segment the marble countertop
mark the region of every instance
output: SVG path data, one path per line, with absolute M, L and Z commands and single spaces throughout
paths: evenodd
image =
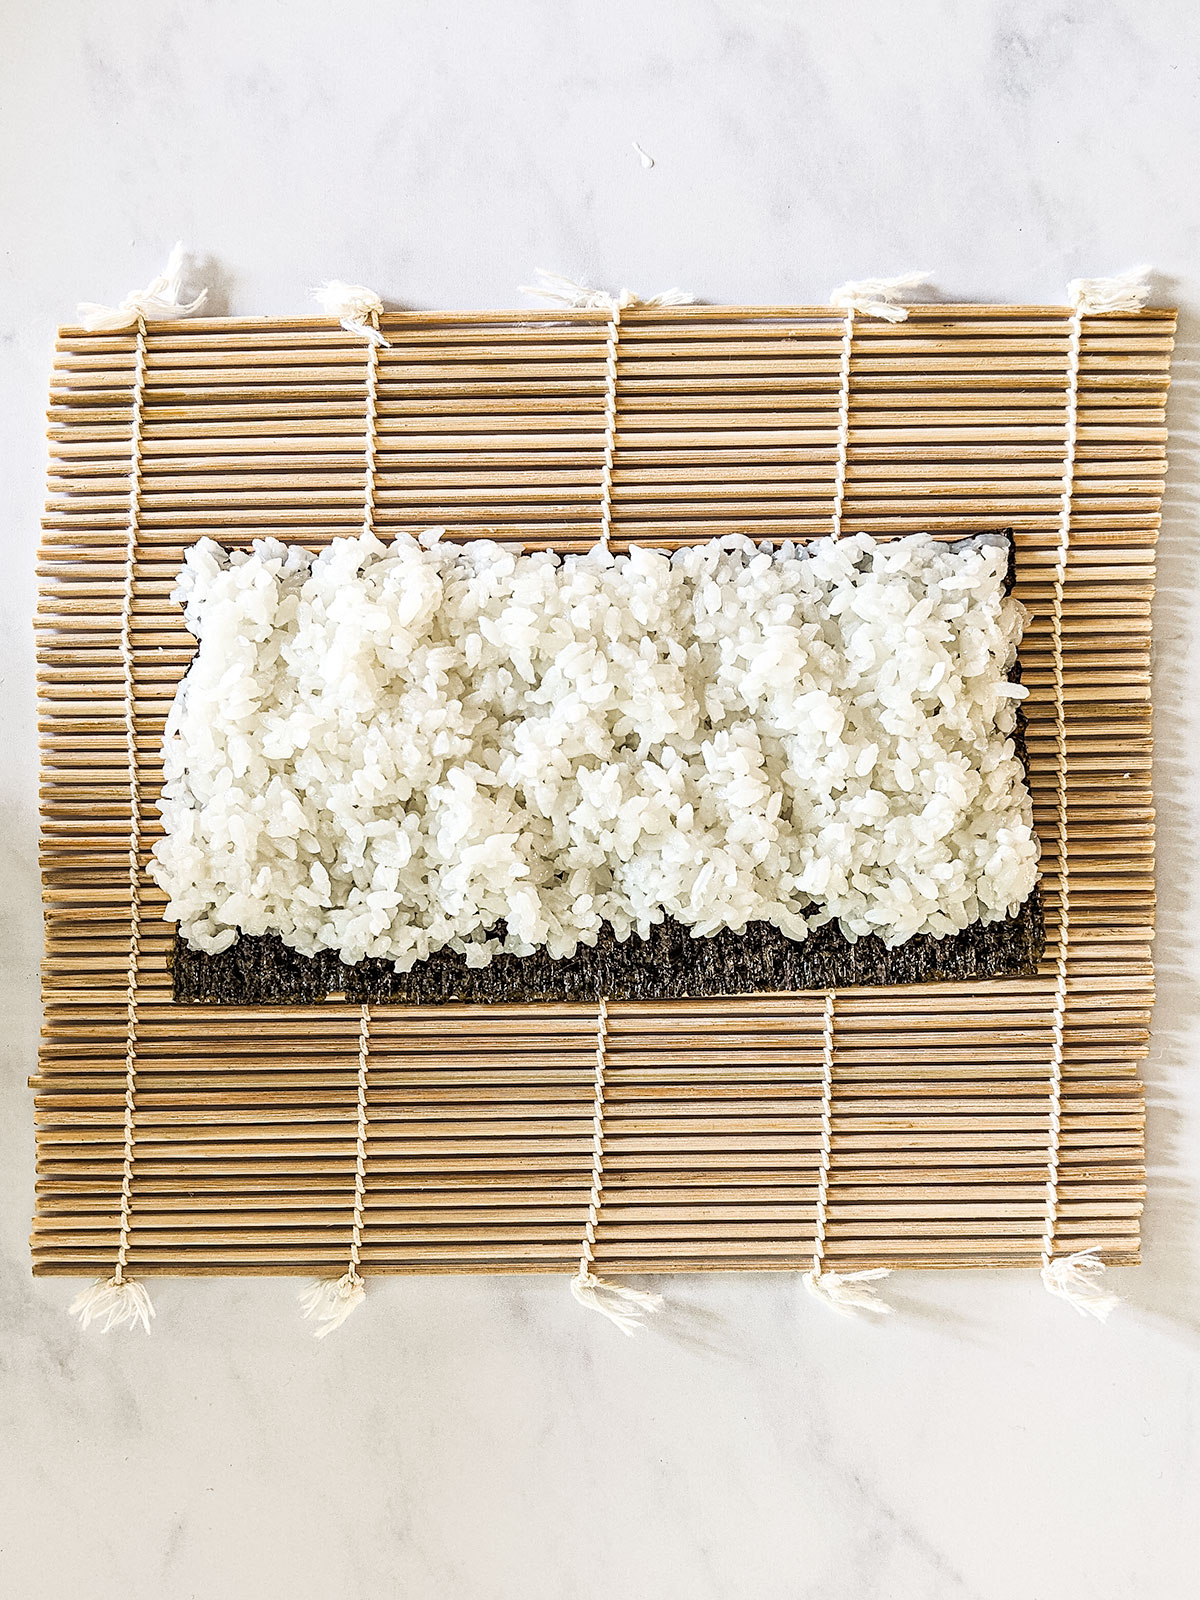
M 3 1115 L 0 1119 L 0 1590 L 18 1600 L 348 1600 L 597 1600 L 612 1595 L 675 1600 L 1171 1600 L 1194 1592 L 1200 1549 L 1200 1300 L 1197 1153 L 1200 1149 L 1200 913 L 1193 862 L 1199 815 L 1196 310 L 1200 291 L 1200 13 L 1184 0 L 1095 0 L 1088 6 L 1001 0 L 846 0 L 831 8 L 790 0 L 556 0 L 399 3 L 63 1 L 8 9 L 0 81 L 0 537 L 0 673 Z M 576 1308 L 562 1279 L 439 1278 L 383 1281 L 337 1337 L 312 1341 L 288 1280 L 160 1281 L 154 1337 L 82 1334 L 64 1312 L 75 1285 L 31 1278 L 26 1241 L 33 1186 L 32 1104 L 24 1082 L 36 1059 L 39 937 L 31 610 L 44 455 L 42 419 L 52 330 L 81 297 L 108 301 L 148 278 L 178 234 L 205 256 L 218 312 L 303 313 L 310 284 L 341 275 L 417 308 L 514 306 L 535 265 L 648 292 L 679 283 L 716 302 L 820 301 L 845 278 L 929 268 L 948 297 L 1060 302 L 1067 279 L 1152 262 L 1160 299 L 1181 305 L 1171 468 L 1155 626 L 1161 865 L 1160 997 L 1149 1065 L 1151 1183 L 1143 1268 L 1112 1274 L 1128 1302 L 1104 1329 L 1047 1297 L 1034 1274 L 900 1274 L 893 1281 L 898 1314 L 879 1326 L 833 1318 L 787 1276 L 683 1276 L 666 1285 L 674 1310 L 636 1341 Z

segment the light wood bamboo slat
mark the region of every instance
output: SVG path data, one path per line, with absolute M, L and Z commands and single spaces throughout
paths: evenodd
M 177 1006 L 171 1002 L 162 896 L 143 870 L 156 835 L 161 725 L 193 647 L 169 594 L 184 549 L 203 535 L 240 545 L 264 534 L 317 547 L 363 520 L 365 345 L 327 320 L 196 319 L 147 327 L 131 621 L 141 854 L 136 1117 L 129 1269 L 133 1274 L 339 1273 L 345 1266 L 354 1196 L 359 1011 L 336 1001 L 305 1009 Z M 1052 615 L 1062 490 L 1069 312 L 1062 307 L 916 306 L 904 324 L 855 323 L 843 528 L 881 535 L 1014 528 L 1018 594 L 1030 616 L 1022 654 L 1049 949 L 1039 976 L 1018 982 L 839 992 L 825 1266 L 1037 1266 L 1045 1211 L 1050 1059 L 1059 909 Z M 1154 906 L 1149 647 L 1173 312 L 1084 318 L 1078 389 L 1078 439 L 1062 615 L 1071 906 L 1057 1240 L 1063 1250 L 1098 1246 L 1109 1263 L 1136 1262 L 1145 1176 L 1140 1062 L 1147 1052 Z M 39 1164 L 32 1253 L 36 1272 L 106 1274 L 117 1250 L 123 1149 L 131 821 L 121 637 L 130 499 L 136 335 L 60 330 L 48 413 L 50 461 L 38 614 L 45 1017 L 35 1090 Z M 596 1012 L 587 1006 L 372 1008 L 363 1272 L 572 1271 L 589 1199 Z M 821 1119 L 822 996 L 808 994 L 609 1007 L 603 1193 L 595 1262 L 604 1273 L 807 1268 L 813 1249 Z M 442 524 L 463 540 L 492 532 L 531 548 L 585 549 L 595 536 L 604 448 L 606 320 L 604 312 L 412 313 L 385 317 L 377 380 L 374 525 L 381 534 Z M 828 532 L 836 461 L 842 316 L 825 309 L 700 307 L 625 310 L 618 355 L 612 542 L 675 545 L 732 531 L 803 540 Z

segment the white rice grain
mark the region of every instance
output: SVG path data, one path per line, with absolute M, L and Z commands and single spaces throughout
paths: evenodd
M 1021 607 L 1004 593 L 1007 545 L 987 538 L 951 547 L 925 534 L 879 543 L 864 535 L 772 549 L 735 536 L 673 553 L 521 555 L 491 540 L 452 545 L 433 535 L 337 539 L 319 555 L 269 539 L 232 554 L 206 539 L 190 549 L 176 593 L 200 646 L 167 721 L 162 838 L 151 866 L 188 941 L 216 953 L 243 933 L 277 933 L 298 952 L 387 957 L 401 970 L 445 946 L 482 965 L 498 950 L 568 956 L 608 923 L 623 937 L 670 915 L 701 935 L 763 919 L 795 938 L 833 918 L 850 938 L 876 932 L 891 946 L 923 933 L 940 936 L 1011 914 L 1033 890 L 1038 862 L 1028 791 L 1012 738 L 1021 688 L 1007 681 L 1021 632 Z M 503 919 L 503 941 L 486 936 Z

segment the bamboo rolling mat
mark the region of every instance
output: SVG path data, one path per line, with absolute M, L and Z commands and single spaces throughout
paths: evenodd
M 37 1272 L 107 1273 L 118 1248 L 123 1179 L 129 1195 L 128 1268 L 138 1274 L 341 1272 L 353 1220 L 359 1124 L 359 1011 L 342 1003 L 249 1009 L 172 1004 L 163 898 L 143 869 L 156 835 L 162 721 L 193 646 L 169 595 L 185 547 L 204 534 L 238 545 L 264 533 L 314 546 L 361 527 L 365 459 L 379 533 L 445 524 L 463 538 L 496 530 L 531 547 L 584 548 L 594 539 L 605 458 L 606 359 L 616 357 L 618 414 L 611 461 L 612 542 L 672 545 L 728 532 L 803 539 L 829 532 L 836 467 L 844 319 L 826 309 L 630 308 L 613 352 L 605 312 L 387 315 L 379 354 L 328 320 L 195 320 L 112 333 L 60 332 L 51 391 L 49 484 L 39 617 L 45 1019 L 36 1088 L 38 1180 L 32 1251 Z M 1058 568 L 1070 381 L 1071 313 L 1062 307 L 924 306 L 899 325 L 860 319 L 853 327 L 843 521 L 847 532 L 1016 530 L 1018 595 L 1031 614 L 1023 649 L 1030 775 L 1042 851 L 1048 947 L 1039 977 L 1030 980 L 838 992 L 834 1012 L 825 1266 L 1037 1266 L 1045 1215 L 1061 912 L 1059 698 L 1063 709 L 1069 898 L 1056 1239 L 1062 1251 L 1098 1246 L 1109 1264 L 1136 1261 L 1144 1180 L 1141 1060 L 1147 1049 L 1153 908 L 1149 653 L 1154 547 L 1165 461 L 1164 409 L 1175 316 L 1166 310 L 1082 318 L 1068 559 Z M 573 1271 L 590 1205 L 596 1008 L 586 1005 L 372 1007 L 361 1240 L 363 1272 Z M 813 994 L 609 1006 L 597 1268 L 605 1273 L 806 1267 L 812 1254 L 822 1162 L 823 998 Z M 141 872 L 130 889 L 130 730 L 135 748 Z M 130 537 L 129 641 L 134 689 L 128 724 L 123 641 Z M 125 993 L 132 923 L 138 948 L 132 1018 Z M 136 1076 L 128 1107 L 126 1049 L 132 1019 Z

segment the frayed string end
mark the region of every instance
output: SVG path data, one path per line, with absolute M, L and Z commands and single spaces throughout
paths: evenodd
M 1104 1288 L 1105 1265 L 1100 1256 L 1097 1246 L 1066 1257 L 1058 1257 L 1047 1262 L 1042 1269 L 1043 1283 L 1049 1292 L 1065 1300 L 1082 1316 L 1091 1316 L 1103 1324 L 1121 1302 L 1119 1296 Z
M 302 1291 L 300 1297 L 303 1316 L 318 1323 L 313 1337 L 323 1338 L 340 1327 L 363 1300 L 366 1293 L 365 1281 L 352 1269 L 337 1280 L 317 1280 Z
M 537 267 L 534 273 L 536 281 L 533 285 L 519 285 L 519 292 L 573 309 L 600 309 L 611 310 L 618 301 L 605 291 L 591 289 L 565 277 Z
M 644 298 L 625 288 L 617 294 L 587 287 L 560 275 L 538 268 L 535 272 L 536 284 L 519 286 L 521 293 L 576 309 L 605 310 L 611 312 L 639 306 L 650 307 L 658 306 L 669 307 L 695 304 L 695 296 L 676 287 L 665 290 L 656 295 Z
M 697 303 L 695 294 L 675 287 L 658 292 L 660 293 L 647 299 L 634 298 L 634 304 L 653 307 L 654 306 L 671 307 L 692 305 Z
M 115 1277 L 98 1280 L 80 1293 L 70 1307 L 70 1315 L 77 1317 L 84 1330 L 94 1321 L 100 1321 L 103 1333 L 122 1326 L 141 1326 L 146 1333 L 150 1333 L 150 1323 L 155 1313 L 147 1291 L 141 1283 L 132 1279 Z
M 1110 278 L 1073 279 L 1068 286 L 1068 303 L 1082 314 L 1104 314 L 1139 311 L 1145 307 L 1150 295 L 1149 267 L 1140 267 Z
M 571 1280 L 571 1293 L 579 1304 L 607 1317 L 628 1336 L 632 1336 L 645 1325 L 645 1316 L 662 1311 L 664 1299 L 657 1294 L 610 1283 L 590 1273 L 579 1274 Z
M 183 244 L 181 240 L 173 247 L 163 273 L 156 277 L 144 288 L 131 291 L 117 308 L 90 302 L 80 302 L 76 309 L 82 326 L 89 331 L 122 331 L 134 326 L 141 319 L 148 321 L 179 319 L 202 309 L 209 293 L 205 287 L 189 302 L 181 299 L 186 256 Z
M 335 279 L 327 281 L 313 291 L 314 298 L 327 314 L 338 318 L 342 328 L 382 348 L 389 348 L 388 342 L 371 320 L 384 312 L 383 302 L 374 291 L 366 287 Z
M 908 292 L 929 285 L 930 273 L 916 272 L 889 279 L 871 279 L 851 281 L 833 290 L 830 296 L 830 304 L 835 308 L 851 310 L 892 322 L 907 321 L 908 311 L 900 302 Z
M 873 1284 L 889 1276 L 890 1268 L 876 1268 L 847 1273 L 830 1270 L 805 1274 L 805 1282 L 809 1290 L 815 1297 L 843 1315 L 853 1316 L 861 1312 L 877 1315 L 890 1315 L 893 1308 L 880 1297 Z

